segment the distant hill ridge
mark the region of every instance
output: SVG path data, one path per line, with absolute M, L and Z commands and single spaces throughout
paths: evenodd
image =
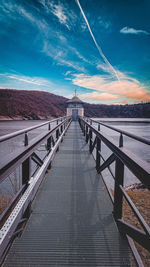
M 62 116 L 66 115 L 66 104 L 67 98 L 50 93 L 43 91 L 29 91 L 25 90 L 5 89 L 0 89 L 0 119 L 45 119 Z M 127 117 L 132 118 L 150 118 L 150 103 L 144 103 L 128 105 L 114 105 L 96 104 L 92 104 L 84 103 L 85 111 L 85 116 L 107 118 L 115 117 L 118 118 L 123 118 Z

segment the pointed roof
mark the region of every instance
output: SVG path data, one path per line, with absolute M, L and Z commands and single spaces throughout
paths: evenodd
M 76 95 L 74 96 L 72 96 L 74 97 L 66 102 L 68 103 L 83 103 L 83 101 L 81 101 Z

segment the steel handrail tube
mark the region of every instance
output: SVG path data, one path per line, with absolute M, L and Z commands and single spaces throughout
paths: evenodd
M 97 125 L 101 125 L 115 131 L 131 138 L 138 141 L 148 145 L 150 145 L 150 140 L 143 137 L 142 137 L 135 135 L 123 130 L 117 129 L 116 128 L 111 126 L 95 120 L 90 119 L 92 120 L 90 121 L 94 121 L 92 122 L 99 124 Z
M 126 149 L 127 148 L 122 147 L 118 147 L 117 143 L 110 137 L 105 133 L 101 132 L 103 131 L 98 131 L 95 127 L 91 125 L 84 120 L 84 122 L 105 144 L 109 147 L 111 151 L 113 151 L 118 158 L 133 172 L 140 181 L 144 183 L 149 187 L 150 187 L 150 167 L 148 163 L 142 160 L 137 156 Z
M 13 133 L 5 135 L 0 137 L 0 143 L 2 142 L 18 136 L 25 133 L 25 134 L 33 130 L 44 126 L 48 124 L 48 125 L 51 123 L 59 121 L 57 120 L 62 120 L 62 119 L 64 120 L 70 116 L 63 116 L 65 117 L 60 117 L 56 119 L 52 120 L 50 120 L 41 124 L 39 124 L 35 126 L 29 127 L 25 129 L 17 131 Z M 50 126 L 49 125 L 49 130 L 50 130 Z
M 98 139 L 102 141 L 114 154 L 116 158 L 115 184 L 115 189 L 113 202 L 114 208 L 113 214 L 119 229 L 123 233 L 132 238 L 140 244 L 145 248 L 149 250 L 150 240 L 150 229 L 148 225 L 128 195 L 125 191 L 123 187 L 124 177 L 124 166 L 127 166 L 135 176 L 149 188 L 150 188 L 150 168 L 149 164 L 142 160 L 134 154 L 129 151 L 123 147 L 123 143 L 122 136 L 120 138 L 119 145 L 109 136 L 93 126 L 84 119 L 80 117 L 79 120 L 83 130 L 86 126 L 86 133 L 89 128 L 89 131 L 94 133 Z M 127 223 L 122 220 L 122 212 L 123 196 L 125 198 L 144 230 L 144 232 L 133 226 Z M 109 164 L 107 164 L 104 166 L 109 168 Z M 103 165 L 99 164 L 99 168 Z M 109 162 L 109 157 L 106 162 Z M 105 182 L 108 191 L 107 184 Z M 102 155 L 99 156 L 103 158 Z M 121 132 L 121 136 L 123 133 Z M 136 233 L 138 236 L 137 238 Z M 97 152 L 100 153 L 100 151 Z
M 47 156 L 43 164 L 37 173 L 35 174 L 34 179 L 31 179 L 30 183 L 15 207 L 9 216 L 7 220 L 3 226 L 1 230 L 0 237 L 0 258 L 2 259 L 8 245 L 12 237 L 17 226 L 20 222 L 24 213 L 30 204 L 33 200 L 38 189 L 45 175 L 46 170 L 47 170 L 49 165 L 53 159 L 56 152 L 64 135 L 65 132 L 68 128 L 71 122 L 71 117 L 68 118 L 70 119 L 66 119 L 65 122 L 67 121 L 66 127 L 64 129 L 59 138 L 50 152 Z M 55 126 L 55 130 L 62 125 L 64 125 L 64 121 L 57 125 Z
M 71 117 L 67 117 L 63 122 L 61 122 L 52 129 L 45 134 L 41 134 L 41 135 L 33 139 L 32 140 L 28 146 L 24 146 L 18 149 L 17 151 L 13 152 L 6 157 L 8 158 L 3 158 L 3 159 L 0 163 L 0 183 L 12 172 L 14 168 L 18 167 L 19 165 L 23 163 L 23 161 L 29 157 L 41 143 L 49 138 L 60 126 L 65 124 L 67 120 L 68 123 L 68 118 L 70 118 Z

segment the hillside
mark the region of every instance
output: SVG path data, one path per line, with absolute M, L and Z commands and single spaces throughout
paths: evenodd
M 66 104 L 67 98 L 50 93 L 42 91 L 31 91 L 8 89 L 0 89 L 0 119 L 45 119 L 55 117 L 64 116 L 66 113 Z M 142 118 L 150 118 L 150 103 L 145 103 L 130 105 L 112 105 L 96 104 L 92 104 L 84 103 L 85 111 L 85 116 L 94 117 L 116 117 Z
M 65 103 L 67 100 L 66 98 L 52 94 L 47 92 L 39 91 L 29 91 L 21 90 L 5 89 L 1 89 L 0 92 L 0 116 L 3 117 L 9 117 L 15 119 L 15 118 L 32 119 L 41 119 L 55 117 L 64 116 L 65 114 Z

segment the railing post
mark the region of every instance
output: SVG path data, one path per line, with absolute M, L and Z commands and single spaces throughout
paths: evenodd
M 22 164 L 22 184 L 26 184 L 27 186 L 29 179 L 30 181 L 31 173 L 31 161 L 30 157 L 26 159 Z
M 98 131 L 100 131 L 100 124 L 98 124 Z
M 59 136 L 59 129 L 57 129 L 56 132 L 56 140 L 58 140 Z
M 117 158 L 116 160 L 115 171 L 115 181 L 114 198 L 114 210 L 113 212 L 115 220 L 123 218 L 122 217 L 122 209 L 123 199 L 123 195 L 121 190 L 119 186 L 122 185 L 123 187 L 124 175 L 124 164 L 120 161 L 121 160 Z
M 88 143 L 88 126 L 86 124 L 85 136 L 86 134 L 86 143 Z
M 89 135 L 90 140 L 89 143 L 89 150 L 91 154 L 92 152 L 92 130 L 90 128 Z
M 97 142 L 96 155 L 96 168 L 97 170 L 100 166 L 100 161 L 101 157 L 100 156 L 101 146 L 101 142 L 100 138 L 96 137 L 97 138 Z
M 63 127 L 62 124 L 60 130 L 62 134 L 63 131 Z
M 123 147 L 123 136 L 121 132 L 119 140 L 119 147 Z
M 48 127 L 49 132 L 51 129 L 51 124 L 49 122 Z
M 85 137 L 86 132 L 86 128 L 85 130 L 86 126 L 84 122 L 83 123 L 83 134 Z
M 26 131 L 25 133 L 24 146 L 28 146 L 28 133 Z
M 47 150 L 49 150 L 50 152 L 51 148 L 51 135 L 47 140 Z

